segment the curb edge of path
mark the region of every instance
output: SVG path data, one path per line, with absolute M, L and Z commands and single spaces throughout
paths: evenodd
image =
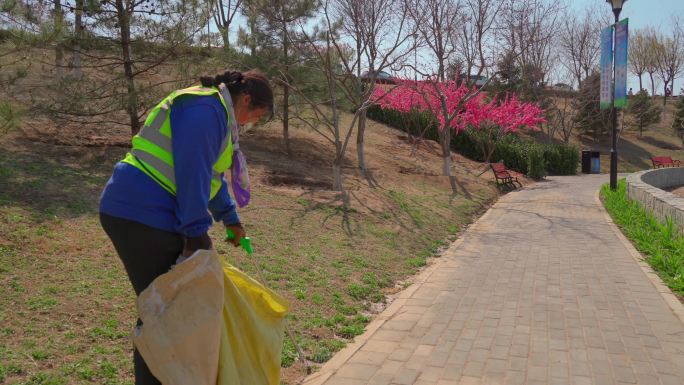
M 393 302 L 372 321 L 366 328 L 363 334 L 354 338 L 353 342 L 333 356 L 329 361 L 324 364 L 318 372 L 312 374 L 305 378 L 302 384 L 307 385 L 322 385 L 342 367 L 356 352 L 360 350 L 382 325 L 393 318 L 397 312 L 405 303 L 427 280 L 437 268 L 446 262 L 446 255 L 452 250 L 460 246 L 463 241 L 473 230 L 480 226 L 482 221 L 489 216 L 492 210 L 497 203 L 502 201 L 506 195 L 503 195 L 481 216 L 466 229 L 457 240 L 451 243 L 446 251 L 438 258 L 433 258 L 433 262 L 421 272 L 414 277 L 414 282 L 412 285 L 398 293 Z
M 684 324 L 684 306 L 675 295 L 665 284 L 662 280 L 646 261 L 644 257 L 625 236 L 605 208 L 600 198 L 600 189 L 595 192 L 594 197 L 596 202 L 600 207 L 604 217 L 620 241 L 625 247 L 654 287 L 661 295 L 663 299 L 668 305 L 677 318 Z

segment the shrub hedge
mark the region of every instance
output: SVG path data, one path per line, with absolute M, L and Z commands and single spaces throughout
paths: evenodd
M 549 144 L 541 143 L 514 135 L 508 135 L 499 141 L 491 159 L 492 162 L 502 162 L 509 168 L 530 176 L 534 178 L 542 178 L 545 174 L 552 175 L 575 175 L 580 160 L 579 151 L 576 146 L 561 144 Z M 438 128 L 427 112 L 419 112 L 403 113 L 393 110 L 385 110 L 373 105 L 367 112 L 367 117 L 403 131 L 409 130 L 411 134 L 416 135 L 425 129 L 425 138 L 438 141 Z M 475 140 L 466 133 L 452 135 L 452 149 L 466 157 L 481 162 L 485 161 L 481 149 Z

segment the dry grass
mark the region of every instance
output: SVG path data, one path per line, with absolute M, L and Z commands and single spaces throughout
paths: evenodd
M 292 302 L 291 321 L 301 344 L 311 361 L 324 362 L 354 336 L 360 334 L 368 321 L 422 267 L 497 197 L 489 173 L 477 177 L 482 165 L 455 156 L 454 171 L 463 189 L 452 197 L 448 182 L 439 176 L 440 157 L 424 146 L 411 158 L 409 145 L 399 138 L 401 133 L 371 122 L 367 138 L 368 162 L 381 187 L 371 189 L 356 169 L 354 147 L 349 150 L 344 182 L 350 193 L 350 208 L 342 207 L 339 195 L 327 189 L 331 181 L 330 153 L 326 143 L 314 133 L 298 127 L 292 130 L 294 157 L 285 155 L 277 124 L 258 129 L 242 139 L 251 168 L 254 196 L 252 205 L 240 213 L 254 242 L 257 262 L 265 272 L 268 283 Z M 97 220 L 97 199 L 114 163 L 123 156 L 125 148 L 61 146 L 36 142 L 19 135 L 4 138 L 0 155 L 0 286 L 0 384 L 132 384 L 131 345 L 127 336 L 135 321 L 134 296 L 121 264 Z M 223 243 L 221 227 L 216 225 L 211 233 L 219 252 L 243 269 L 253 273 L 252 266 L 243 254 Z M 283 355 L 283 376 L 286 383 L 295 383 L 303 377 L 302 364 L 296 361 L 292 344 L 286 343 Z M 61 141 L 65 136 L 77 140 L 80 134 L 64 127 L 58 131 L 42 127 L 43 141 Z M 106 131 L 104 142 L 113 143 L 128 139 L 125 128 Z M 28 136 L 35 138 L 35 130 L 28 129 Z
M 650 157 L 655 156 L 670 156 L 676 159 L 684 160 L 682 152 L 682 140 L 677 136 L 672 128 L 676 101 L 670 98 L 666 106 L 664 116 L 660 123 L 644 128 L 643 136 L 639 137 L 638 127 L 631 122 L 628 114 L 624 122 L 624 129 L 618 141 L 618 172 L 632 172 L 652 168 Z M 610 173 L 610 153 L 611 143 L 610 134 L 603 137 L 596 143 L 588 136 L 582 136 L 575 132 L 571 138 L 570 142 L 577 145 L 581 149 L 588 149 L 601 151 L 601 173 Z M 655 101 L 656 105 L 662 107 L 662 98 L 658 97 Z M 536 134 L 537 140 L 547 140 L 545 135 Z M 619 120 L 618 124 L 623 125 Z

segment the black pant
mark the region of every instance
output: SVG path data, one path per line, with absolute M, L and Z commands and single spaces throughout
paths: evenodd
M 132 221 L 100 213 L 100 220 L 103 228 L 113 243 L 122 261 L 137 296 L 158 276 L 167 272 L 182 252 L 184 244 L 184 238 L 179 234 L 160 230 Z M 148 368 L 138 351 L 134 348 L 135 385 L 161 385 L 160 381 L 155 378 Z M 137 325 L 141 324 L 140 318 Z

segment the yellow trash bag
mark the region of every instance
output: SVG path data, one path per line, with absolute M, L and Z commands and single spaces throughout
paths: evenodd
M 288 309 L 288 304 L 283 298 L 236 268 L 224 261 L 224 291 L 223 324 L 219 357 L 218 384 L 223 385 L 279 385 L 281 357 L 285 324 L 284 319 Z
M 133 341 L 153 374 L 165 385 L 226 385 L 230 384 L 275 385 L 279 384 L 280 361 L 283 338 L 284 320 L 288 306 L 284 299 L 221 259 L 214 251 L 199 250 L 188 259 L 174 266 L 171 271 L 160 276 L 140 294 L 137 301 L 138 311 L 143 324 L 133 331 Z

